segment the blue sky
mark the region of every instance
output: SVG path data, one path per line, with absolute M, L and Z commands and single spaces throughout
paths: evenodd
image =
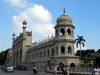
M 82 35 L 86 41 L 85 44 L 85 48 L 82 49 L 94 49 L 96 50 L 100 48 L 100 28 L 100 8 L 100 1 L 98 0 L 1 0 L 0 3 L 0 50 L 5 50 L 11 47 L 12 45 L 12 34 L 15 33 L 16 33 L 17 36 L 21 31 L 22 33 L 22 28 L 21 30 L 22 25 L 21 24 L 24 19 L 26 19 L 28 23 L 28 30 L 32 30 L 33 34 L 33 42 L 43 39 L 44 39 L 45 35 L 47 37 L 52 35 L 52 32 L 54 35 L 54 30 L 53 28 L 56 24 L 56 20 L 62 13 L 64 8 L 66 9 L 66 13 L 71 17 L 73 21 L 73 25 L 75 26 L 75 37 L 76 39 L 78 34 L 80 36 Z

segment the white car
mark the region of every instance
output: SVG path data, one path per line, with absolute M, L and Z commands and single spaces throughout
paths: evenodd
M 14 70 L 13 66 L 7 65 L 5 71 L 6 72 L 13 72 Z

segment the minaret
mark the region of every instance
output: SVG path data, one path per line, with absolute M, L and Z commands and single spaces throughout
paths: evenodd
M 25 41 L 26 37 L 26 25 L 27 23 L 25 19 L 22 24 L 23 24 L 23 28 L 22 26 L 23 30 L 23 38 Z
M 14 46 L 15 34 L 14 32 L 12 35 L 12 48 Z
M 12 38 L 14 42 L 15 39 L 15 33 L 13 33 Z
M 23 28 L 22 26 L 23 30 L 23 34 L 24 33 L 26 32 L 26 25 L 27 23 L 25 19 L 22 24 L 23 24 Z
M 62 42 L 61 45 L 59 43 L 59 55 L 63 55 L 61 54 L 65 55 L 63 54 L 68 55 L 70 55 L 68 56 L 74 55 L 74 27 L 72 23 L 72 18 L 71 20 L 70 16 L 67 15 L 65 10 L 64 8 L 62 15 L 59 17 L 58 18 L 56 22 L 57 23 L 55 27 L 55 35 L 57 42 L 60 42 L 58 43 Z
M 66 14 L 65 8 L 64 7 L 63 14 Z

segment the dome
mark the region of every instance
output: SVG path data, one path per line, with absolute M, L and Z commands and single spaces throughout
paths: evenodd
M 11 49 L 7 52 L 9 53 L 13 53 L 12 49 Z
M 57 19 L 57 24 L 72 24 L 72 22 L 71 18 L 67 15 L 66 16 L 65 10 L 64 8 L 63 14 Z

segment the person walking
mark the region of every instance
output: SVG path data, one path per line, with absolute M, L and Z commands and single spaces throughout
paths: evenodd
M 66 67 L 63 67 L 63 75 L 67 75 Z
M 67 75 L 69 75 L 69 72 L 70 68 L 68 66 L 67 68 Z
M 37 75 L 37 69 L 35 65 L 33 69 L 34 75 Z
M 57 74 L 57 68 L 59 67 L 55 66 L 54 69 L 55 74 Z

